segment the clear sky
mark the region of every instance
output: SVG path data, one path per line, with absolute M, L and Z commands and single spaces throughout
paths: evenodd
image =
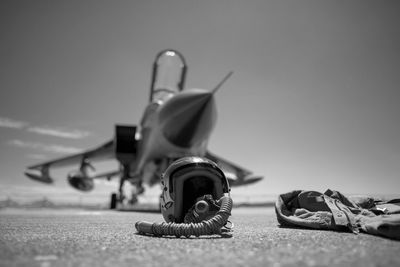
M 183 0 L 145 1 L 53 0 L 2 0 L 0 6 L 0 195 L 58 195 L 89 196 L 76 193 L 65 184 L 66 169 L 53 172 L 58 184 L 51 187 L 32 182 L 23 176 L 25 166 L 93 147 L 112 137 L 115 123 L 138 124 L 148 99 L 152 63 L 157 52 L 166 48 L 178 49 L 184 55 L 189 66 L 186 86 L 212 89 L 230 69 L 235 73 L 216 96 L 219 117 L 209 145 L 211 151 L 266 177 L 263 182 L 233 192 L 250 196 L 282 193 L 296 189 L 324 190 L 329 188 L 348 193 L 377 194 L 398 194 L 400 186 L 400 15 L 400 1 L 355 1 L 218 0 L 189 1 Z M 96 195 L 115 189 L 115 183 L 100 182 Z M 104 164 L 99 168 L 116 167 L 115 163 Z

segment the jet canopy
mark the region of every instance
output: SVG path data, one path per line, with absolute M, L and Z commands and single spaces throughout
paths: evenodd
M 168 49 L 162 51 L 158 53 L 153 64 L 153 69 L 150 94 L 150 102 L 163 101 L 171 95 L 183 90 L 187 68 L 185 60 L 183 56 L 179 52 L 175 50 Z

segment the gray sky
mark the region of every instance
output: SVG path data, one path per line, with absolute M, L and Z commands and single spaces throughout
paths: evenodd
M 265 180 L 256 185 L 237 190 L 237 194 L 277 194 L 296 189 L 324 190 L 329 188 L 348 193 L 395 194 L 400 186 L 400 104 L 400 51 L 400 3 L 396 1 L 270 1 L 260 0 L 188 1 L 182 0 L 168 1 L 41 1 L 0 1 L 0 168 L 1 172 L 0 189 L 8 194 L 21 189 L 32 189 L 38 194 L 49 194 L 53 189 L 28 180 L 23 176 L 24 166 L 96 146 L 112 136 L 115 123 L 138 124 L 148 99 L 152 63 L 157 52 L 166 48 L 175 48 L 185 55 L 189 68 L 186 86 L 212 89 L 229 70 L 235 73 L 217 94 L 218 121 L 209 146 L 213 152 L 265 176 Z M 59 178 L 53 192 L 76 194 L 65 183 L 66 169 L 54 172 Z M 114 189 L 113 184 L 102 183 L 100 192 Z

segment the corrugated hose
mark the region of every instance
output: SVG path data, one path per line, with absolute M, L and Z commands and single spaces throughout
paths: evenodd
M 137 230 L 140 234 L 144 234 L 156 236 L 174 236 L 179 237 L 183 236 L 187 237 L 194 236 L 198 237 L 202 235 L 219 235 L 223 236 L 229 232 L 230 228 L 226 227 L 230 215 L 232 210 L 233 202 L 230 196 L 224 196 L 219 200 L 221 204 L 220 208 L 213 217 L 207 220 L 202 221 L 198 223 L 172 223 L 174 222 L 166 223 L 167 222 L 159 223 L 152 223 L 144 221 L 140 221 L 136 222 L 135 226 Z

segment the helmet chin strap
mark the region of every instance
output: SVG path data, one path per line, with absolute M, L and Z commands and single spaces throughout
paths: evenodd
M 184 223 L 176 223 L 172 222 L 168 223 L 153 223 L 142 221 L 136 222 L 135 226 L 138 232 L 141 234 L 156 236 L 174 236 L 179 237 L 183 236 L 187 237 L 194 236 L 198 237 L 202 235 L 213 235 L 230 236 L 231 227 L 226 226 L 229 224 L 228 219 L 231 213 L 233 202 L 229 194 L 222 197 L 218 201 L 213 201 L 212 197 L 207 195 L 199 199 L 186 215 Z M 214 205 L 218 208 L 213 211 Z

